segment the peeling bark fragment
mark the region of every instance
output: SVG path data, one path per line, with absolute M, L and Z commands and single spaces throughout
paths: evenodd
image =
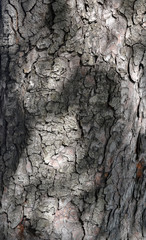
M 78 211 L 76 207 L 73 204 L 69 203 L 65 206 L 65 207 L 58 211 L 56 213 L 54 221 L 54 228 L 55 232 L 58 236 L 59 238 L 59 235 L 61 239 L 66 239 L 69 237 L 70 240 L 73 236 L 74 239 L 82 239 L 83 237 L 83 232 L 82 227 L 79 221 L 78 216 Z

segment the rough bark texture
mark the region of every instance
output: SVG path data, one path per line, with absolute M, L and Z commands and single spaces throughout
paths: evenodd
M 0 0 L 0 44 L 1 48 L 0 89 L 1 96 L 0 133 L 1 152 L 0 161 L 0 197 L 1 201 L 0 216 L 0 240 L 28 239 L 41 240 L 96 240 L 141 240 L 146 238 L 145 181 L 146 137 L 145 133 L 146 123 L 146 58 L 145 45 L 146 33 L 145 0 L 12 0 Z

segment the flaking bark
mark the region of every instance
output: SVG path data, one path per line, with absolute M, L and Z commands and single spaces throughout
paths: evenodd
M 0 70 L 1 81 L 0 82 L 1 103 L 0 116 L 0 141 L 1 145 L 0 166 L 0 239 L 5 240 L 21 239 L 48 240 L 96 240 L 143 240 L 146 236 L 145 184 L 146 136 L 146 52 L 145 41 L 146 37 L 145 0 L 38 0 L 0 0 L 0 45 L 1 49 Z

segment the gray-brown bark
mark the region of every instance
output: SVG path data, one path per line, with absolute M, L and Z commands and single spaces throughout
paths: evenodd
M 141 240 L 146 237 L 145 182 L 146 137 L 145 133 L 146 123 L 146 66 L 145 37 L 146 32 L 145 11 L 145 0 L 53 0 L 1 0 L 0 24 L 1 66 L 0 70 L 1 78 L 0 86 L 1 98 L 0 137 L 1 145 L 0 168 L 0 197 L 1 201 L 0 218 L 0 227 L 1 239 L 13 240 L 22 239 L 92 240 L 96 239 L 103 240 Z

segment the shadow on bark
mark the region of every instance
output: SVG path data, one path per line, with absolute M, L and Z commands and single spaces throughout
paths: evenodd
M 94 67 L 83 65 L 80 61 L 80 53 L 75 56 L 73 64 L 75 66 L 70 78 L 66 80 L 63 75 L 59 81 L 62 82 L 60 92 L 52 89 L 49 93 L 53 100 L 48 101 L 46 97 L 42 100 L 39 111 L 34 107 L 40 102 L 40 98 L 33 103 L 33 99 L 30 98 L 30 103 L 34 109 L 34 113 L 27 112 L 26 106 L 24 112 L 23 97 L 18 95 L 13 95 L 16 93 L 15 84 L 15 77 L 12 78 L 9 72 L 9 66 L 11 59 L 8 51 L 2 52 L 1 56 L 7 58 L 7 66 L 5 66 L 5 71 L 0 75 L 6 79 L 6 87 L 2 87 L 1 103 L 2 129 L 2 136 L 1 145 L 2 159 L 0 163 L 2 165 L 1 190 L 3 193 L 4 187 L 8 188 L 10 178 L 14 176 L 19 163 L 19 159 L 29 144 L 31 137 L 31 128 L 33 130 L 36 119 L 48 117 L 56 118 L 60 119 L 68 113 L 76 119 L 75 129 L 72 128 L 69 137 L 74 134 L 78 149 L 76 153 L 76 160 L 75 164 L 69 173 L 66 173 L 66 178 L 60 173 L 55 181 L 56 186 L 60 186 L 58 193 L 58 199 L 62 184 L 62 191 L 72 185 L 72 181 L 67 180 L 72 171 L 81 175 L 85 175 L 85 179 L 81 180 L 87 189 L 77 190 L 75 191 L 73 187 L 67 196 L 76 207 L 80 200 L 85 207 L 81 207 L 78 212 L 80 224 L 82 225 L 81 213 L 86 210 L 91 211 L 90 207 L 94 202 L 98 202 L 98 193 L 103 194 L 103 201 L 104 197 L 103 189 L 110 176 L 113 163 L 116 168 L 116 160 L 124 140 L 121 135 L 112 133 L 112 129 L 121 117 L 121 77 L 114 68 L 105 69 L 105 66 L 101 67 L 102 63 L 98 62 L 97 55 L 94 59 Z M 34 230 L 36 226 L 35 218 L 37 218 L 37 213 L 35 213 L 30 224 L 30 219 L 22 220 L 19 226 L 23 226 L 34 235 L 38 233 Z M 55 16 L 61 17 L 65 18 L 68 9 L 62 3 L 61 14 L 60 16 L 57 11 L 51 15 L 49 27 L 53 33 L 53 28 L 52 24 L 54 20 Z M 47 194 L 49 197 L 53 197 L 47 186 L 34 180 L 32 185 L 40 188 L 40 192 Z M 53 48 L 57 48 L 50 53 L 57 57 L 57 50 L 62 44 L 55 46 L 58 42 L 54 37 Z M 69 27 L 64 21 L 58 26 L 69 32 Z M 137 175 L 135 167 L 135 177 L 138 182 L 142 181 L 144 168 L 142 168 L 142 176 Z M 44 88 L 37 87 L 34 92 L 42 93 L 46 91 L 44 82 Z M 111 143 L 116 139 L 117 144 L 116 151 Z M 25 74 L 26 78 L 25 81 L 29 80 L 30 72 Z M 67 143 L 62 141 L 63 147 L 68 147 Z M 144 135 L 138 138 L 145 142 Z M 12 68 L 15 69 L 15 65 L 19 59 L 17 59 Z M 87 179 L 90 174 L 92 171 L 92 178 Z M 120 239 L 120 232 L 118 237 L 117 235 L 115 239 Z M 84 144 L 84 150 L 82 155 L 81 151 Z M 86 185 L 86 179 L 89 185 L 89 189 Z M 30 96 L 33 95 L 30 89 Z M 22 231 L 25 236 L 25 229 Z M 23 42 L 18 44 L 23 46 Z M 74 142 L 70 144 L 74 147 Z M 98 226 L 98 224 L 93 223 L 93 225 Z M 53 166 L 52 162 L 48 165 Z M 118 233 L 116 228 L 115 234 Z M 49 180 L 46 184 L 49 185 Z M 32 68 L 35 70 L 36 66 Z M 29 173 L 30 176 L 34 174 Z M 41 184 L 43 186 L 41 191 Z M 56 17 L 56 23 L 58 21 Z M 57 156 L 57 152 L 54 154 Z M 55 2 L 54 7 L 55 10 Z

